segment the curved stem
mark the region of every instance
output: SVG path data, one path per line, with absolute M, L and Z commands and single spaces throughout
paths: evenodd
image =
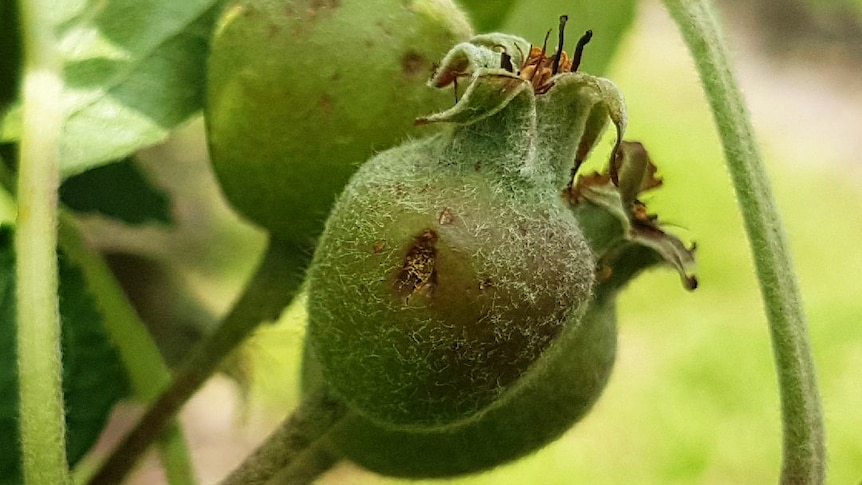
M 311 484 L 332 468 L 341 460 L 341 456 L 321 443 L 312 446 L 295 457 L 293 462 L 281 470 L 266 484 L 270 485 L 306 485 Z
M 124 366 L 127 370 L 134 396 L 143 402 L 152 402 L 170 382 L 171 374 L 149 333 L 114 277 L 104 258 L 98 253 L 87 247 L 79 231 L 75 220 L 66 212 L 60 212 L 59 240 L 61 249 L 82 270 L 100 309 L 105 316 L 106 328 L 116 345 Z
M 193 485 L 197 483 L 188 448 L 186 444 L 182 429 L 174 419 L 169 424 L 159 439 L 157 444 L 160 458 L 166 475 L 168 485 Z
M 58 303 L 58 271 L 56 255 L 57 193 L 59 182 L 59 138 L 62 125 L 62 60 L 56 51 L 53 24 L 48 17 L 53 3 L 45 0 L 20 0 L 20 7 L 24 46 L 23 113 L 18 185 L 18 204 L 17 227 L 15 238 L 17 295 L 17 350 L 20 404 L 19 419 L 24 478 L 26 484 L 65 484 L 70 482 L 65 443 L 65 420 L 62 390 L 62 363 L 60 345 L 60 323 Z
M 709 0 L 663 0 L 678 26 L 694 58 L 717 125 L 747 232 L 769 324 L 780 389 L 783 427 L 783 462 L 781 476 L 781 484 L 819 484 L 824 482 L 826 462 L 823 425 L 815 372 L 801 298 L 781 222 L 773 198 L 768 178 L 760 156 L 744 101 L 732 75 L 717 21 Z
M 337 425 L 347 413 L 347 405 L 324 388 L 309 395 L 301 403 L 298 409 L 281 424 L 260 447 L 220 484 L 223 485 L 261 485 L 278 476 L 279 472 L 293 465 L 304 456 L 313 456 L 313 450 L 333 427 Z M 307 461 L 308 473 L 293 472 L 278 477 L 284 479 L 293 478 L 304 483 L 308 483 L 335 463 L 330 456 L 324 458 L 322 465 L 312 460 Z M 298 482 L 284 482 L 294 485 Z
M 292 244 L 271 240 L 264 257 L 239 300 L 218 328 L 193 349 L 189 357 L 176 371 L 169 387 L 163 391 L 134 428 L 112 453 L 89 483 L 93 485 L 118 484 L 131 471 L 138 459 L 161 434 L 165 426 L 186 402 L 217 369 L 220 362 L 244 340 L 262 320 L 275 320 L 295 295 L 303 279 L 303 273 L 309 256 L 305 250 Z
M 155 400 L 163 389 L 169 385 L 172 376 L 157 347 L 102 256 L 98 253 L 86 247 L 73 218 L 65 212 L 60 212 L 59 243 L 62 250 L 84 272 L 87 282 L 105 318 L 105 326 L 117 347 L 130 380 L 134 396 L 142 403 L 149 403 Z M 171 485 L 190 485 L 196 482 L 182 430 L 176 421 L 171 421 L 159 441 L 160 453 L 168 480 Z

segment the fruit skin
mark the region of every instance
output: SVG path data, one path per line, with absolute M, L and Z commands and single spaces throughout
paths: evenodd
M 532 452 L 557 438 L 590 410 L 607 383 L 616 353 L 615 295 L 637 274 L 658 262 L 675 266 L 689 290 L 695 287 L 693 251 L 665 232 L 637 197 L 662 184 L 642 144 L 622 141 L 627 118 L 622 96 L 611 81 L 571 70 L 572 63 L 564 54 L 558 59 L 514 36 L 488 33 L 456 46 L 446 56 L 428 84 L 441 88 L 459 81 L 467 90 L 451 109 L 418 119 L 419 123 L 446 122 L 450 128 L 433 138 L 404 144 L 372 158 L 354 177 L 332 211 L 309 273 L 308 326 L 303 389 L 335 391 L 350 407 L 349 415 L 326 434 L 333 452 L 381 474 L 413 478 L 445 477 L 485 470 Z M 584 176 L 576 172 L 601 135 L 610 120 L 618 133 L 606 172 Z
M 577 326 L 593 293 L 595 258 L 562 194 L 575 160 L 587 153 L 610 117 L 622 132 L 624 112 L 619 94 L 609 82 L 580 73 L 564 72 L 552 78 L 551 66 L 558 64 L 521 38 L 488 33 L 452 47 L 428 84 L 443 88 L 467 76 L 466 91 L 451 109 L 418 119 L 421 123 L 448 123 L 446 131 L 430 139 L 404 144 L 381 154 L 366 163 L 353 178 L 329 216 L 309 273 L 309 337 L 332 388 L 359 412 L 386 426 L 427 428 L 453 426 L 476 417 L 529 373 L 566 326 Z M 572 66 L 565 57 L 559 65 Z
M 601 292 L 590 305 L 579 326 L 568 327 L 558 342 L 543 359 L 541 367 L 534 370 L 500 402 L 493 405 L 479 418 L 445 430 L 397 429 L 381 425 L 358 413 L 352 413 L 328 435 L 327 442 L 337 453 L 365 468 L 384 475 L 414 478 L 440 478 L 482 471 L 529 454 L 555 440 L 585 415 L 594 405 L 608 381 L 616 356 L 616 308 L 615 295 Z M 306 347 L 303 370 L 303 385 L 305 394 L 326 382 L 310 347 Z
M 589 411 L 606 385 L 616 354 L 615 295 L 637 274 L 658 262 L 677 267 L 687 289 L 695 288 L 693 251 L 665 232 L 637 196 L 662 184 L 641 144 L 621 141 L 627 118 L 621 94 L 609 81 L 578 72 L 556 72 L 557 61 L 517 37 L 491 33 L 457 46 L 448 53 L 430 85 L 444 88 L 457 78 L 470 77 L 467 90 L 453 108 L 417 121 L 451 123 L 450 129 L 434 138 L 405 144 L 371 159 L 355 176 L 332 211 L 309 275 L 309 322 L 304 369 L 304 392 L 327 386 L 351 405 L 350 413 L 324 439 L 333 451 L 375 472 L 408 478 L 445 477 L 488 469 L 531 452 L 556 439 Z M 556 305 L 544 302 L 491 321 L 529 319 L 518 331 L 486 334 L 464 331 L 487 322 L 481 316 L 486 302 L 526 301 L 524 287 L 559 292 Z M 606 173 L 575 177 L 575 173 L 611 120 L 618 134 Z M 523 286 L 498 300 L 483 293 L 501 289 L 496 281 L 521 281 Z M 573 276 L 588 284 L 589 291 L 565 295 L 562 290 Z M 485 263 L 508 276 L 485 279 Z M 487 375 L 502 377 L 495 389 L 488 386 Z M 586 253 L 574 249 L 575 242 L 589 247 Z M 523 336 L 551 336 L 539 342 Z M 452 364 L 465 353 L 462 368 Z M 524 355 L 526 366 L 511 358 Z M 549 269 L 532 263 L 540 259 Z
M 410 135 L 420 135 L 413 127 L 413 119 L 451 103 L 451 94 L 429 89 L 423 84 L 432 70 L 432 64 L 455 43 L 470 36 L 470 27 L 462 13 L 448 0 L 243 0 L 227 5 L 215 31 L 208 66 L 206 120 L 213 166 L 226 197 L 239 212 L 270 231 L 277 238 L 302 244 L 311 244 L 321 231 L 330 206 L 355 169 L 375 151 L 391 146 Z
M 352 406 L 379 422 L 394 426 L 436 427 L 450 425 L 472 417 L 514 386 L 559 336 L 567 324 L 575 327 L 592 294 L 594 259 L 573 217 L 558 197 L 545 200 L 543 191 L 528 178 L 506 180 L 492 176 L 495 151 L 490 146 L 467 157 L 459 137 L 440 136 L 387 151 L 362 166 L 331 213 L 309 273 L 309 338 L 323 364 L 328 381 Z M 486 120 L 488 124 L 498 125 L 499 120 Z

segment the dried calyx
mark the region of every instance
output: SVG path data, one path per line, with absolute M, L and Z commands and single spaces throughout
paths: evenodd
M 563 194 L 582 226 L 598 260 L 597 273 L 599 283 L 608 282 L 603 288 L 620 288 L 641 270 L 659 263 L 667 264 L 677 269 L 686 290 L 696 289 L 694 246 L 687 248 L 678 238 L 662 230 L 657 216 L 648 213 L 646 206 L 639 198 L 642 193 L 660 186 L 662 182 L 656 175 L 657 170 L 641 143 L 623 140 L 627 118 L 622 95 L 610 81 L 577 71 L 584 48 L 593 37 L 590 29 L 578 40 L 571 59 L 564 49 L 564 30 L 568 17 L 563 14 L 560 18 L 557 50 L 550 56 L 547 51 L 548 32 L 541 47 L 526 44 L 523 39 L 502 34 L 479 36 L 452 49 L 429 82 L 434 87 L 458 86 L 458 79 L 468 78 L 469 87 L 463 98 L 482 93 L 476 81 L 502 87 L 498 105 L 488 112 L 494 114 L 529 85 L 535 95 L 539 152 L 557 171 L 555 184 L 561 180 L 560 168 L 567 170 L 568 178 Z M 579 174 L 580 167 L 587 158 L 606 127 L 609 118 L 616 128 L 616 138 L 605 173 Z M 465 98 L 448 111 L 418 119 L 417 124 L 460 119 L 454 114 L 468 112 L 475 117 L 475 110 L 459 109 L 459 105 L 467 105 Z M 502 78 L 495 83 L 489 83 L 489 78 Z
M 656 176 L 657 169 L 641 143 L 623 141 L 611 165 L 616 169 L 605 172 L 580 175 L 575 183 L 565 189 L 564 195 L 573 209 L 581 227 L 591 244 L 597 260 L 597 278 L 600 288 L 616 290 L 633 278 L 640 271 L 656 264 L 663 263 L 675 268 L 679 274 L 683 285 L 688 290 L 695 290 L 698 284 L 694 271 L 695 265 L 695 245 L 688 248 L 676 237 L 663 230 L 656 215 L 649 213 L 645 203 L 639 199 L 642 193 L 662 186 L 662 180 Z

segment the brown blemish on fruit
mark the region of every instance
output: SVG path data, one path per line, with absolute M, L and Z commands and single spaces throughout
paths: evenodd
M 394 288 L 397 294 L 404 298 L 405 304 L 414 294 L 420 294 L 431 297 L 437 284 L 436 261 L 436 244 L 438 240 L 438 234 L 433 230 L 427 229 L 414 238 L 405 256 L 403 265 L 396 278 Z
M 445 225 L 452 224 L 455 220 L 455 216 L 449 208 L 445 208 L 439 215 L 438 222 L 441 225 Z
M 401 62 L 402 71 L 405 76 L 409 78 L 413 78 L 420 77 L 424 78 L 427 74 L 427 68 L 428 62 L 422 55 L 414 51 L 409 51 L 402 57 Z
M 308 8 L 309 12 L 313 14 L 317 13 L 320 10 L 325 8 L 328 9 L 333 9 L 340 8 L 341 4 L 340 0 L 313 0 L 310 4 Z
M 310 25 L 327 14 L 331 14 L 333 10 L 341 8 L 341 0 L 313 0 L 306 8 L 306 20 L 295 25 L 292 31 L 297 35 L 306 35 L 310 28 Z M 293 17 L 294 9 L 288 6 L 284 13 L 289 17 Z
M 375 24 L 385 36 L 391 37 L 393 34 L 393 32 L 389 25 L 388 25 L 382 20 L 378 20 Z
M 373 245 L 372 249 L 375 254 L 378 254 L 382 252 L 386 245 L 386 241 L 382 239 L 377 241 Z
M 277 37 L 281 32 L 283 28 L 279 25 L 274 24 L 270 24 L 268 30 L 268 35 L 269 39 L 273 39 Z
M 331 97 L 324 93 L 319 100 L 319 105 L 320 109 L 323 114 L 327 115 L 331 114 L 333 105 Z

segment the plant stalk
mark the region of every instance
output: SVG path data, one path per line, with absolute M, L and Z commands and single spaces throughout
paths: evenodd
M 271 479 L 266 483 L 269 485 L 307 485 L 313 483 L 322 475 L 331 469 L 341 460 L 341 456 L 330 449 L 321 441 L 310 446 L 307 450 L 303 451 L 293 459 L 292 463 L 282 469 Z
M 802 301 L 781 221 L 772 194 L 768 177 L 762 161 L 742 95 L 732 74 L 724 42 L 711 3 L 707 0 L 662 0 L 677 24 L 694 59 L 716 122 L 747 233 L 769 324 L 780 392 L 783 432 L 783 457 L 780 484 L 822 484 L 825 479 L 826 455 L 820 401 Z
M 131 383 L 133 394 L 137 400 L 143 403 L 152 403 L 170 383 L 171 374 L 157 347 L 102 256 L 85 245 L 74 219 L 65 212 L 60 212 L 59 243 L 65 254 L 80 267 L 105 319 L 106 328 L 117 347 Z M 182 430 L 175 420 L 169 423 L 167 429 L 159 440 L 160 455 L 170 485 L 193 485 L 196 481 Z
M 166 428 L 162 435 L 159 439 L 157 445 L 163 468 L 169 485 L 193 485 L 197 483 L 192 462 L 182 429 L 175 419 L 168 423 Z
M 347 413 L 348 407 L 342 400 L 332 394 L 324 387 L 306 397 L 295 412 L 288 417 L 267 439 L 264 443 L 221 483 L 221 485 L 263 485 L 294 464 L 304 456 L 315 457 L 314 452 L 310 454 L 331 429 L 338 424 Z M 309 459 L 307 473 L 300 473 L 296 470 L 279 476 L 281 480 L 294 478 L 296 482 L 282 482 L 294 485 L 298 482 L 309 483 L 336 462 L 331 456 L 320 455 L 324 457 L 322 464 Z
M 17 193 L 18 197 L 17 228 L 15 234 L 17 297 L 17 351 L 20 401 L 19 418 L 24 480 L 27 485 L 60 485 L 70 483 L 65 441 L 65 416 L 62 391 L 62 367 L 58 294 L 58 265 L 56 257 L 57 233 L 57 203 L 59 180 L 59 147 L 62 124 L 62 60 L 56 49 L 56 42 L 49 14 L 53 6 L 49 0 L 20 0 L 24 52 L 23 81 L 23 113 Z
M 260 322 L 275 320 L 290 302 L 301 285 L 309 255 L 305 249 L 280 241 L 270 240 L 263 258 L 240 298 L 218 328 L 193 349 L 188 359 L 177 369 L 169 387 L 163 391 L 134 428 L 111 454 L 94 477 L 90 480 L 89 485 L 107 485 L 120 483 L 147 449 L 159 438 L 165 426 L 186 402 L 217 369 L 220 362 L 238 346 L 256 327 Z

